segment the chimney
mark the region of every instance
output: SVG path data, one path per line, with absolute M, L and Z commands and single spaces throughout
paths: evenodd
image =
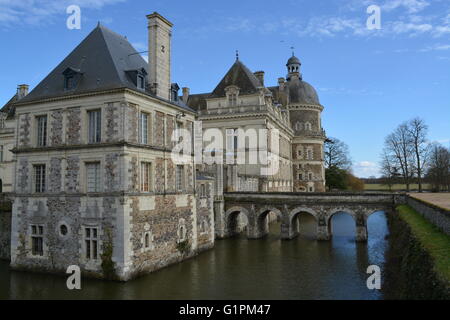
M 278 78 L 278 84 L 281 91 L 283 91 L 285 87 L 285 82 L 286 82 L 285 78 Z
M 258 79 L 263 87 L 264 85 L 265 87 L 264 80 L 265 72 L 263 71 L 258 71 L 253 74 L 258 78 Z
M 18 86 L 17 91 L 18 100 L 20 100 L 26 96 L 27 94 L 28 96 L 29 89 L 29 85 L 25 84 L 23 84 Z
M 184 87 L 182 88 L 183 96 L 183 101 L 186 105 L 187 104 L 190 93 L 190 89 L 188 87 Z
M 159 97 L 170 101 L 171 89 L 171 41 L 173 24 L 156 12 L 153 13 L 147 16 L 148 22 L 149 46 L 149 51 L 148 55 L 149 61 L 149 86 L 154 89 L 154 94 Z

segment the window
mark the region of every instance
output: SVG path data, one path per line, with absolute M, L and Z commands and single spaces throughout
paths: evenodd
M 4 147 L 2 146 L 0 146 L 0 162 L 3 162 L 3 153 Z
M 97 260 L 98 258 L 98 228 L 86 227 L 85 230 L 85 256 L 87 260 Z
M 143 163 L 145 162 L 141 163 L 141 191 L 144 192 L 150 192 L 151 190 L 151 163 Z
M 176 170 L 176 183 L 177 191 L 183 191 L 184 189 L 185 184 L 184 177 L 184 166 L 182 165 L 177 165 Z
M 300 148 L 297 152 L 298 154 L 298 158 L 302 159 L 303 157 L 303 152 Z
M 206 186 L 205 184 L 201 184 L 200 187 L 200 197 L 202 198 L 206 198 L 207 196 Z
M 309 173 L 308 176 L 309 181 L 312 181 L 313 179 L 313 174 L 311 173 Z
M 181 122 L 176 121 L 175 124 L 175 135 L 174 139 L 176 143 L 180 143 L 181 142 L 182 134 L 181 129 L 182 131 L 183 125 Z
M 141 113 L 140 118 L 140 134 L 141 144 L 149 144 L 149 115 L 146 113 Z
M 147 232 L 145 235 L 145 238 L 144 245 L 147 250 L 150 246 L 150 236 Z
M 237 155 L 238 145 L 238 129 L 228 129 L 226 130 L 227 148 L 227 153 L 234 153 L 235 157 Z
M 36 118 L 37 122 L 37 143 L 38 147 L 45 147 L 47 144 L 47 116 L 40 116 Z
M 312 130 L 312 126 L 311 123 L 307 122 L 305 124 L 305 130 L 307 131 L 311 131 Z
M 187 231 L 184 219 L 180 219 L 178 229 L 178 243 L 186 241 L 187 235 Z
M 96 162 L 94 163 L 87 163 L 86 165 L 87 187 L 87 192 L 92 193 L 101 192 L 101 169 L 100 162 Z
M 69 75 L 65 77 L 64 86 L 65 90 L 69 90 L 74 89 L 75 85 L 74 76 L 69 76 Z
M 101 141 L 101 112 L 100 110 L 96 110 L 94 111 L 89 111 L 88 113 L 89 127 L 89 143 L 100 143 Z
M 31 228 L 32 251 L 32 256 L 43 256 L 43 236 L 44 230 L 43 226 L 37 225 L 32 225 Z
M 309 192 L 314 192 L 314 187 L 309 187 Z
M 228 97 L 229 106 L 231 107 L 235 107 L 237 104 L 237 94 L 233 93 L 234 94 L 229 94 Z
M 45 192 L 46 184 L 46 166 L 44 165 L 35 165 L 34 168 L 34 174 L 35 192 L 37 193 L 41 193 Z
M 308 150 L 307 148 L 307 152 L 306 154 L 307 160 L 313 160 L 313 151 L 310 147 Z
M 137 85 L 138 89 L 145 89 L 145 80 L 144 76 L 140 75 L 138 75 L 137 81 Z
M 303 181 L 303 174 L 299 174 L 299 180 L 302 181 Z

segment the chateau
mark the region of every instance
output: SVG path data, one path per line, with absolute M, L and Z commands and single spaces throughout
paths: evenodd
M 192 94 L 186 86 L 179 95 L 180 88 L 171 78 L 171 53 L 172 23 L 157 13 L 147 15 L 149 45 L 148 64 L 125 38 L 99 24 L 57 67 L 29 93 L 26 85 L 19 86 L 17 94 L 0 110 L 0 178 L 3 189 L 13 201 L 10 225 L 10 247 L 7 251 L 12 268 L 64 273 L 69 265 L 79 265 L 85 275 L 125 281 L 191 257 L 214 246 L 215 239 L 224 236 L 224 192 L 325 192 L 323 149 L 325 134 L 321 124 L 322 106 L 314 88 L 303 80 L 300 60 L 293 55 L 287 62 L 287 78 L 278 78 L 278 86 L 266 87 L 263 71 L 251 72 L 238 57 L 226 75 L 210 93 Z M 264 149 L 270 162 L 278 161 L 272 174 L 261 174 L 265 164 L 245 163 L 206 164 L 196 158 L 193 145 L 186 162 L 178 163 L 171 156 L 177 142 L 191 140 L 210 129 L 221 133 L 228 152 L 248 154 L 255 146 L 238 137 L 238 131 L 261 130 L 276 131 L 276 149 L 271 138 Z M 206 150 L 208 143 L 200 140 Z M 218 153 L 225 158 L 231 155 Z

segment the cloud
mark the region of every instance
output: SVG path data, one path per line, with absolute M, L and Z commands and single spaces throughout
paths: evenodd
M 387 0 L 381 7 L 383 10 L 390 11 L 400 8 L 406 9 L 408 13 L 415 13 L 419 12 L 423 10 L 431 4 L 428 1 L 424 0 Z
M 445 51 L 450 50 L 450 44 L 446 44 L 444 45 L 440 44 L 436 44 L 436 45 L 426 47 L 426 48 L 419 50 L 419 52 L 423 52 L 438 51 Z
M 373 162 L 367 161 L 363 161 L 354 165 L 354 172 L 357 177 L 363 178 L 367 178 L 373 176 L 379 176 L 379 168 L 377 164 Z
M 54 17 L 58 15 L 62 15 L 66 14 L 66 8 L 71 5 L 78 5 L 82 9 L 100 9 L 107 5 L 113 4 L 126 1 L 127 0 L 23 0 L 19 1 L 13 0 L 0 0 L 0 25 L 9 26 L 20 24 L 29 25 L 39 25 L 48 23 L 53 21 Z

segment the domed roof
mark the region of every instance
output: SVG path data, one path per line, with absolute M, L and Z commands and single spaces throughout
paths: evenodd
M 289 103 L 296 103 L 313 104 L 320 105 L 320 101 L 316 89 L 308 83 L 299 79 L 295 81 L 288 81 L 289 99 Z
M 287 66 L 288 66 L 292 64 L 301 64 L 300 59 L 293 55 L 289 60 L 288 59 Z

